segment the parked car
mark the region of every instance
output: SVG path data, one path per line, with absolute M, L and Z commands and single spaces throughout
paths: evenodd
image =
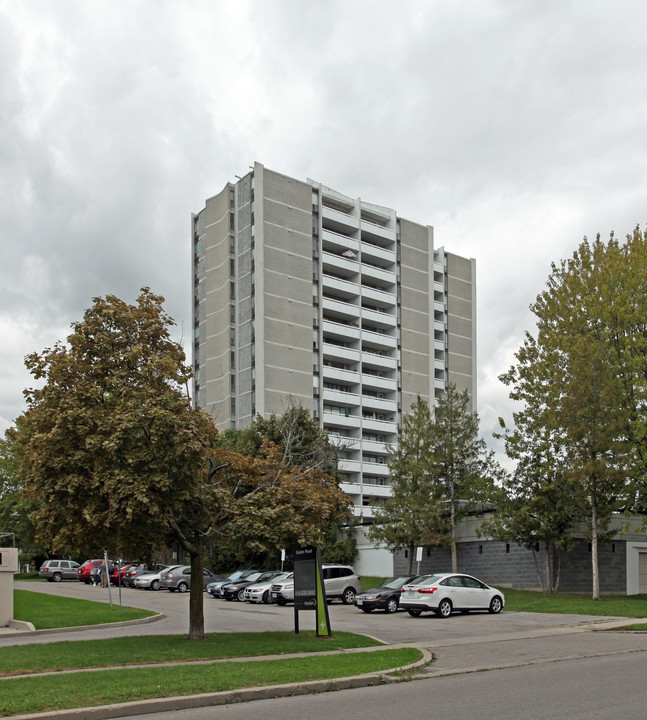
M 227 600 L 237 600 L 241 602 L 245 600 L 245 589 L 250 585 L 256 582 L 268 582 L 279 575 L 281 575 L 281 571 L 267 571 L 263 572 L 260 571 L 250 574 L 239 579 L 225 584 L 221 587 L 221 596 Z
M 77 568 L 77 579 L 86 584 L 91 584 L 91 572 L 93 568 L 104 564 L 104 559 L 93 559 L 85 561 L 85 562 Z M 114 562 L 109 560 L 108 563 L 108 570 L 111 571 L 114 566 Z
M 271 600 L 279 605 L 285 605 L 286 603 L 294 601 L 294 573 L 289 573 L 284 579 L 272 584 L 270 590 L 270 596 Z
M 356 596 L 361 590 L 361 579 L 351 566 L 334 563 L 323 563 L 322 568 L 322 573 L 327 602 L 339 597 L 344 604 L 353 604 Z M 294 601 L 294 584 L 293 579 L 288 579 L 271 587 L 271 596 L 279 605 Z
M 252 583 L 245 588 L 244 593 L 244 600 L 253 603 L 272 603 L 271 588 L 273 584 L 277 584 L 288 578 L 292 574 L 288 572 L 281 572 L 280 574 L 267 581 L 262 582 L 258 581 Z
M 124 586 L 125 575 L 131 567 L 136 567 L 137 563 L 131 562 L 123 562 L 119 563 L 114 563 L 114 564 L 110 573 L 110 580 L 111 584 Z
M 456 610 L 465 614 L 473 610 L 487 610 L 491 613 L 499 613 L 505 604 L 505 598 L 502 592 L 470 575 L 450 573 L 423 576 L 411 583 L 403 586 L 401 590 L 400 607 L 405 608 L 412 617 L 420 616 L 422 612 L 431 611 L 440 617 L 447 618 Z
M 160 589 L 167 589 L 172 592 L 176 590 L 181 593 L 187 592 L 191 586 L 191 566 L 178 566 L 165 571 L 161 574 L 160 583 Z M 202 583 L 203 589 L 211 582 L 216 580 L 221 576 L 217 576 L 205 569 L 203 573 Z
M 142 563 L 137 564 L 131 564 L 126 570 L 123 576 L 123 585 L 127 587 L 134 587 L 134 580 L 138 577 L 144 574 L 152 573 L 155 571 L 148 568 L 148 566 Z
M 77 579 L 77 570 L 80 566 L 77 562 L 69 560 L 64 560 L 55 559 L 45 561 L 41 566 L 39 570 L 39 576 L 44 578 L 50 582 L 59 582 L 65 579 Z
M 140 589 L 147 589 L 156 591 L 160 589 L 161 574 L 179 566 L 164 566 L 158 570 L 152 570 L 139 574 L 134 577 L 133 584 L 134 587 Z
M 252 569 L 245 569 L 243 570 L 238 570 L 233 572 L 224 578 L 212 582 L 207 585 L 207 592 L 215 598 L 220 598 L 221 594 L 222 586 L 226 584 L 234 581 L 243 579 L 246 576 L 259 571 Z
M 377 587 L 362 592 L 357 595 L 355 601 L 356 606 L 364 612 L 369 613 L 376 609 L 383 610 L 387 613 L 393 613 L 397 611 L 400 599 L 401 589 L 404 585 L 409 584 L 419 576 L 413 575 L 392 577 L 385 580 Z

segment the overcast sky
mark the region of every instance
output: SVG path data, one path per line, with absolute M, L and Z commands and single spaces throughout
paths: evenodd
M 533 319 L 528 307 L 545 285 L 551 262 L 570 256 L 584 235 L 624 235 L 647 220 L 647 4 L 642 0 L 419 0 L 266 0 L 206 1 L 0 0 L 0 430 L 6 429 L 25 408 L 21 391 L 32 383 L 23 358 L 65 337 L 95 296 L 113 294 L 132 302 L 143 285 L 166 297 L 166 309 L 190 341 L 191 214 L 256 160 L 269 168 L 302 179 L 310 177 L 351 196 L 395 208 L 400 216 L 434 226 L 437 246 L 477 260 L 479 349 L 478 407 L 483 435 L 489 441 L 499 415 L 510 417 L 511 406 L 498 375 L 508 369 Z

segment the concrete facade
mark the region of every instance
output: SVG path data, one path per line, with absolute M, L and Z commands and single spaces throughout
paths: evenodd
M 191 235 L 194 264 L 194 402 L 212 414 L 219 428 L 247 427 L 256 415 L 282 414 L 290 398 L 309 410 L 341 447 L 342 488 L 353 498 L 356 516 L 368 522 L 390 494 L 386 446 L 395 444 L 400 420 L 419 395 L 433 405 L 450 381 L 469 392 L 474 408 L 476 404 L 476 350 L 475 261 L 454 255 L 435 245 L 433 228 L 400 218 L 394 210 L 353 198 L 312 180 L 302 181 L 274 172 L 256 162 L 251 171 L 206 201 L 205 208 L 192 217 Z M 373 558 L 361 572 L 389 573 L 391 561 L 389 554 L 369 547 L 362 557 Z

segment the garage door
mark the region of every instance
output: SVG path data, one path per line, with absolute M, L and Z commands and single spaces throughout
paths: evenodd
M 638 590 L 639 594 L 647 594 L 647 553 L 641 552 L 639 555 L 639 588 Z

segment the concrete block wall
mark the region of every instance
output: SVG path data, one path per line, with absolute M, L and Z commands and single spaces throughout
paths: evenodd
M 541 589 L 532 552 L 516 544 L 493 541 L 461 542 L 458 547 L 458 571 L 473 575 L 490 584 L 525 589 Z M 591 554 L 588 543 L 583 540 L 577 540 L 573 549 L 563 555 L 559 590 L 565 592 L 590 592 L 592 588 Z M 622 539 L 599 544 L 600 589 L 604 593 L 626 593 L 626 543 Z M 447 548 L 424 549 L 419 568 L 420 574 L 451 571 L 451 549 Z M 394 554 L 393 571 L 395 575 L 407 574 L 408 570 L 408 552 L 403 550 Z M 536 553 L 541 578 L 545 580 L 545 552 L 541 547 Z M 552 562 L 555 574 L 557 570 L 557 556 L 553 553 Z M 419 572 L 414 550 L 413 573 Z

